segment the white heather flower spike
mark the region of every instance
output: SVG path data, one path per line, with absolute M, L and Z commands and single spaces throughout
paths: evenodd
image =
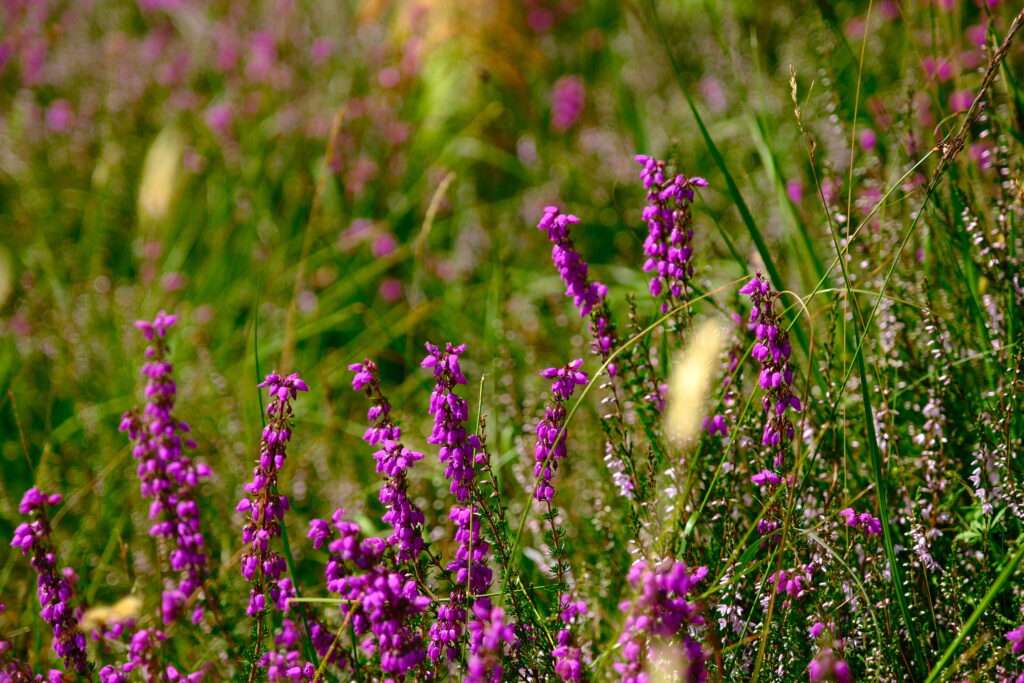
M 724 332 L 719 321 L 712 319 L 703 323 L 696 331 L 689 345 L 677 354 L 672 365 L 668 386 L 667 407 L 665 413 L 665 432 L 672 441 L 681 444 L 691 439 L 700 428 L 702 415 L 702 403 L 707 392 L 721 348 Z

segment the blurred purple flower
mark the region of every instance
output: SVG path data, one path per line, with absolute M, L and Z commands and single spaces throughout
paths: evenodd
M 45 511 L 45 507 L 59 504 L 63 497 L 59 494 L 47 494 L 34 487 L 25 492 L 18 507 L 19 513 L 31 516 L 32 521 L 20 524 L 15 530 L 10 546 L 21 550 L 23 555 L 31 555 L 30 563 L 37 575 L 37 593 L 41 608 L 40 617 L 52 628 L 54 652 L 63 659 L 66 669 L 72 669 L 81 676 L 88 676 L 89 668 L 86 651 L 86 638 L 79 628 L 76 613 L 70 603 L 73 596 L 72 580 L 74 573 L 68 568 L 58 573 L 56 556 L 50 537 L 51 531 Z
M 623 683 L 642 683 L 648 679 L 643 670 L 643 662 L 649 659 L 648 637 L 678 638 L 685 668 L 678 680 L 689 683 L 707 680 L 703 648 L 689 635 L 688 626 L 704 624 L 697 605 L 688 601 L 687 597 L 708 572 L 706 566 L 691 570 L 682 562 L 669 557 L 649 569 L 646 560 L 636 560 L 627 575 L 628 584 L 637 592 L 635 601 L 626 600 L 619 604 L 619 610 L 627 615 L 619 642 L 621 649 L 613 668 L 622 675 Z
M 552 112 L 552 127 L 559 132 L 566 132 L 576 124 L 585 107 L 586 88 L 581 77 L 574 75 L 569 75 L 558 79 L 553 85 L 551 94 Z

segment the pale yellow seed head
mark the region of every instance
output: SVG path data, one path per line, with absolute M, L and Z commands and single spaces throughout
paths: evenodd
M 668 385 L 667 407 L 665 413 L 665 431 L 670 440 L 678 444 L 685 443 L 694 437 L 700 428 L 702 419 L 705 415 L 702 405 L 713 376 L 724 336 L 724 330 L 718 320 L 708 320 L 696 329 L 689 345 L 676 354 L 673 360 Z
M 184 145 L 183 136 L 175 128 L 168 127 L 163 130 L 152 143 L 145 157 L 139 188 L 138 203 L 139 217 L 143 222 L 161 222 L 169 213 L 177 188 L 181 167 Z
M 98 605 L 90 608 L 83 613 L 79 622 L 81 629 L 86 632 L 90 632 L 109 624 L 117 623 L 137 618 L 140 612 L 142 604 L 141 598 L 130 595 L 123 598 L 111 606 L 103 605 Z
M 652 645 L 648 668 L 651 683 L 675 683 L 682 680 L 689 680 L 688 674 L 692 663 L 687 659 L 681 644 L 675 639 L 668 641 L 656 639 Z

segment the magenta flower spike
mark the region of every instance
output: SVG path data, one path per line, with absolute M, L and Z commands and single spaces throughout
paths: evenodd
M 283 376 L 272 372 L 258 387 L 268 389 L 270 400 L 265 412 L 269 420 L 262 433 L 258 462 L 253 470 L 253 479 L 244 487 L 248 496 L 241 499 L 235 509 L 248 517 L 242 529 L 242 539 L 247 548 L 240 561 L 242 576 L 252 585 L 246 613 L 251 616 L 261 615 L 268 607 L 267 597 L 275 605 L 283 609 L 287 607 L 281 578 L 286 569 L 285 559 L 270 547 L 273 539 L 281 536 L 284 514 L 289 508 L 289 498 L 277 491 L 277 478 L 286 458 L 286 449 L 292 434 L 291 423 L 293 416 L 291 404 L 299 391 L 308 391 L 308 387 L 298 374 Z
M 37 593 L 41 608 L 40 616 L 51 628 L 53 635 L 53 648 L 56 654 L 61 657 L 67 670 L 73 671 L 83 678 L 91 679 L 86 650 L 86 637 L 79 628 L 77 614 L 72 606 L 74 573 L 69 567 L 58 572 L 56 555 L 50 538 L 51 532 L 45 508 L 59 504 L 62 499 L 62 494 L 47 494 L 34 487 L 25 492 L 18 507 L 20 514 L 31 516 L 31 521 L 20 524 L 15 530 L 10 546 L 21 550 L 23 555 L 31 555 L 30 563 L 37 575 Z
M 169 578 L 162 596 L 161 611 L 165 624 L 179 619 L 186 603 L 204 585 L 207 569 L 207 558 L 200 523 L 200 509 L 194 493 L 201 480 L 213 474 L 207 464 L 195 462 L 186 451 L 197 448 L 188 424 L 173 415 L 177 387 L 172 375 L 173 365 L 166 359 L 170 351 L 165 338 L 178 318 L 161 311 L 153 321 L 137 321 L 135 325 L 150 343 L 146 350 L 142 373 L 147 379 L 145 390 L 146 404 L 141 414 L 135 409 L 124 414 L 120 426 L 134 444 L 133 455 L 138 462 L 137 470 L 142 495 L 152 500 L 148 516 L 153 521 L 150 534 L 169 540 L 171 548 L 168 558 L 170 569 L 178 575 L 177 581 Z M 197 623 L 204 615 L 201 601 L 192 612 L 192 620 Z
M 667 174 L 668 163 L 644 155 L 634 157 L 643 168 L 640 177 L 647 191 L 647 204 L 643 211 L 643 219 L 648 224 L 648 235 L 644 243 L 644 251 L 647 258 L 643 266 L 644 272 L 654 272 L 649 284 L 650 293 L 661 301 L 661 309 L 663 313 L 685 301 L 689 294 L 689 282 L 694 272 L 691 260 L 693 252 L 692 242 L 694 233 L 690 207 L 695 197 L 694 188 L 707 186 L 707 180 L 699 177 L 688 178 L 681 174 L 671 176 Z
M 468 384 L 462 372 L 459 357 L 466 349 L 465 345 L 446 344 L 444 348 L 426 343 L 427 354 L 420 366 L 432 370 L 436 384 L 431 394 L 429 412 L 434 418 L 434 429 L 426 441 L 439 447 L 439 460 L 446 466 L 445 475 L 450 482 L 450 490 L 457 502 L 450 508 L 449 517 L 456 526 L 455 540 L 458 544 L 454 560 L 445 567 L 452 573 L 453 584 L 447 603 L 439 606 L 437 621 L 431 625 L 428 654 L 434 662 L 445 652 L 451 662 L 457 659 L 460 642 L 463 636 L 470 596 L 488 593 L 492 579 L 492 571 L 488 564 L 490 547 L 481 534 L 482 521 L 478 507 L 469 501 L 475 487 L 474 454 L 482 447 L 478 437 L 468 432 L 466 427 L 469 417 L 468 402 L 456 393 L 457 386 Z
M 547 368 L 539 374 L 552 382 L 552 392 L 553 400 L 547 405 L 544 419 L 539 422 L 535 430 L 536 435 L 534 476 L 537 480 L 533 495 L 539 501 L 549 501 L 553 498 L 555 490 L 551 484 L 551 480 L 559 462 L 566 457 L 567 451 L 564 434 L 559 438 L 566 419 L 565 403 L 573 394 L 577 386 L 588 384 L 588 374 L 580 369 L 583 359 L 577 359 L 560 368 Z
M 368 444 L 384 446 L 374 454 L 377 474 L 383 474 L 386 482 L 379 495 L 379 500 L 388 508 L 382 519 L 393 527 L 393 532 L 387 543 L 396 549 L 396 558 L 399 562 L 416 561 L 424 547 L 421 528 L 424 522 L 423 512 L 416 507 L 408 497 L 407 473 L 413 464 L 424 457 L 422 453 L 409 450 L 400 442 L 401 431 L 390 418 L 390 404 L 381 392 L 376 363 L 370 360 L 364 362 L 350 365 L 348 369 L 355 373 L 352 382 L 353 389 L 364 392 L 372 402 L 367 417 L 371 424 L 363 438 Z
M 617 338 L 605 301 L 608 289 L 604 284 L 588 279 L 588 266 L 576 249 L 569 235 L 570 226 L 579 222 L 579 218 L 573 215 L 560 213 L 558 207 L 548 206 L 538 224 L 538 229 L 546 231 L 552 244 L 552 259 L 566 287 L 565 294 L 571 298 L 581 317 L 591 316 L 591 329 L 593 336 L 592 353 L 606 358 L 616 346 Z M 615 375 L 615 366 L 609 366 L 609 373 Z
M 786 444 L 792 440 L 795 431 L 790 414 L 802 410 L 801 400 L 793 393 L 794 368 L 790 360 L 792 350 L 787 332 L 774 308 L 774 302 L 778 294 L 773 291 L 767 280 L 758 274 L 740 289 L 740 293 L 748 296 L 753 305 L 749 318 L 754 327 L 757 339 L 750 354 L 761 364 L 759 383 L 765 393 L 762 400 L 762 406 L 767 418 L 762 437 L 762 444 L 777 452 L 772 466 L 778 468 L 782 467 Z

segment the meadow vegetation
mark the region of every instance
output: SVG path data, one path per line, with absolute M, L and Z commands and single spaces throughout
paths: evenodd
M 0 7 L 0 531 L 0 681 L 705 681 L 1024 681 L 1024 367 L 1023 10 L 1007 0 L 729 1 L 605 0 L 383 1 L 6 0 Z

